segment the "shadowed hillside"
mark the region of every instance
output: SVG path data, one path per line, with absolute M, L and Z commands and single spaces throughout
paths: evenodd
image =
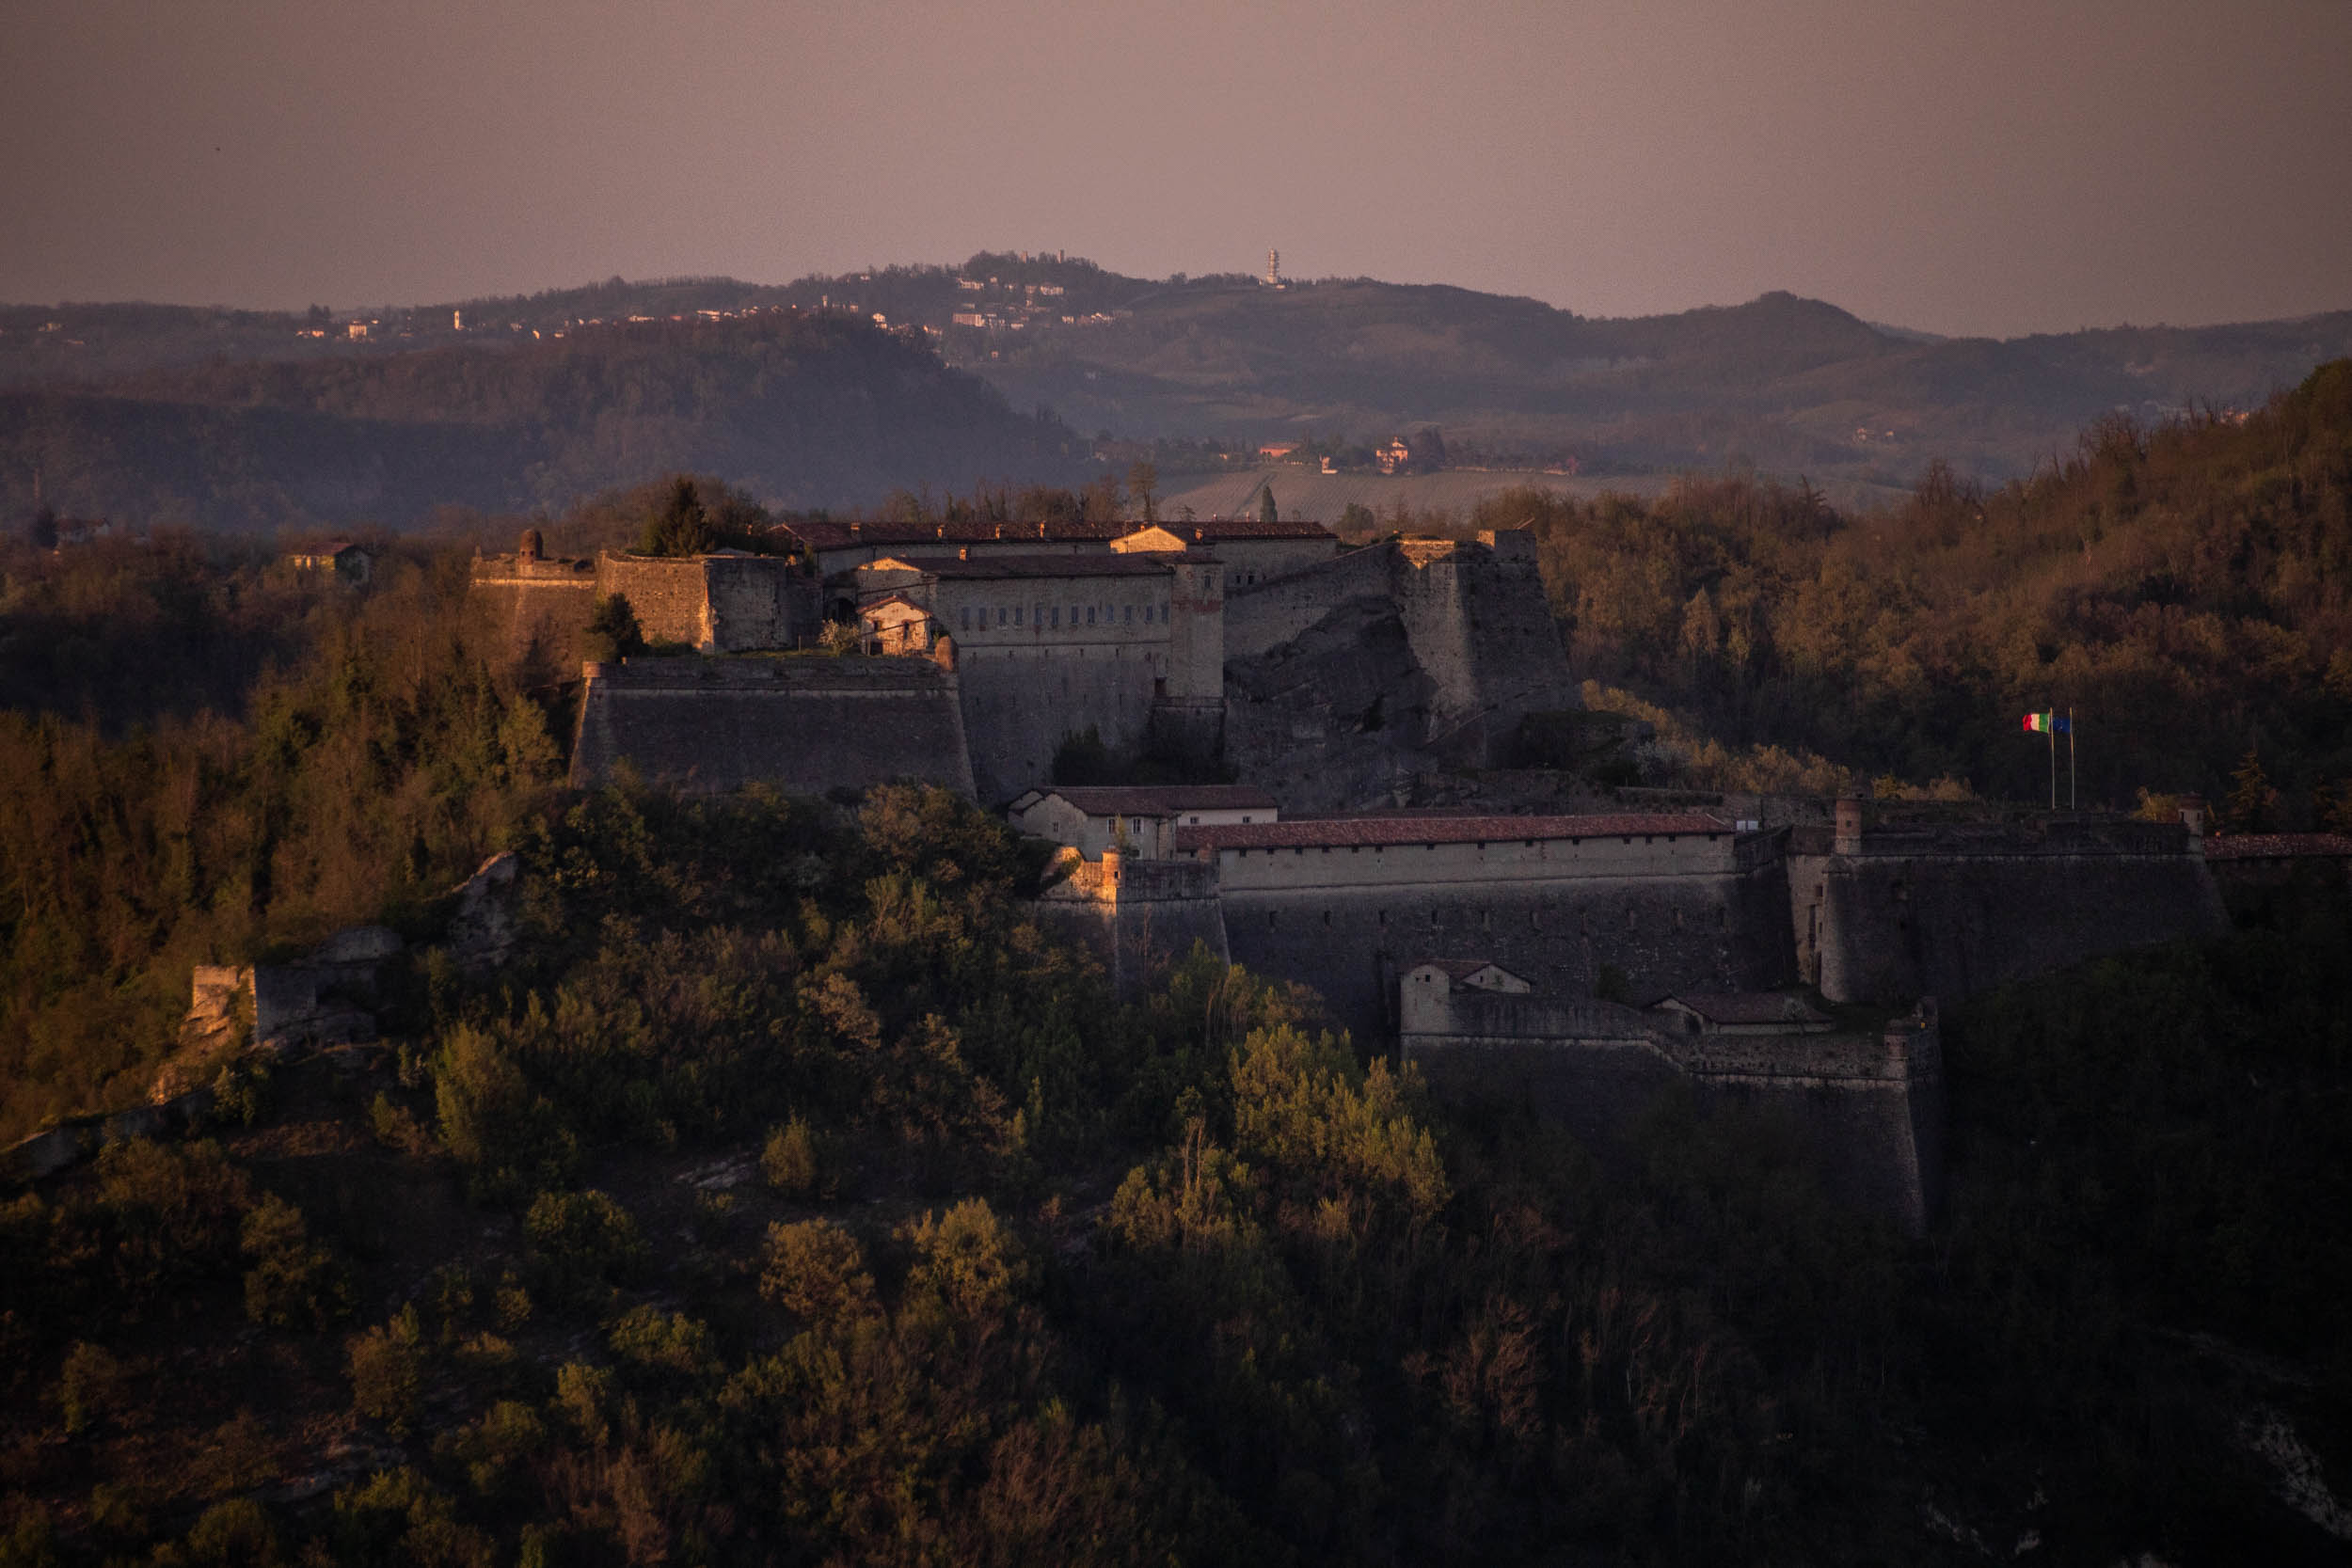
M 1058 481 L 1075 473 L 1073 438 L 1054 422 L 1015 415 L 1000 395 L 895 335 L 844 317 L 780 313 L 712 322 L 625 324 L 500 347 L 452 346 L 387 356 L 350 355 L 300 361 L 230 361 L 157 370 L 94 388 L 0 395 L 0 509 L 29 515 L 36 493 L 58 510 L 139 523 L 182 522 L 213 528 L 365 520 L 402 525 L 446 502 L 504 512 L 559 508 L 575 496 L 671 468 L 713 474 L 780 505 L 832 508 L 873 500 L 894 488 L 969 481 L 977 474 Z

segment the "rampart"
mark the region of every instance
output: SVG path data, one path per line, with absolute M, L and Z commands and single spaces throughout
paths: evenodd
M 469 604 L 498 632 L 515 661 L 543 664 L 552 671 L 570 671 L 581 659 L 582 641 L 597 594 L 595 562 L 584 560 L 549 559 L 525 551 L 513 555 L 486 557 L 475 561 L 469 591 Z
M 1579 703 L 1528 537 L 1521 532 L 1484 533 L 1474 542 L 1412 539 L 1384 542 L 1230 594 L 1226 603 L 1227 755 L 1242 774 L 1270 788 L 1293 810 L 1330 810 L 1391 803 L 1402 798 L 1414 775 L 1438 766 L 1487 766 L 1511 760 L 1521 721 L 1529 711 L 1572 708 Z
M 1787 980 L 1789 963 L 1779 863 L 1748 857 L 1726 824 L 1673 831 L 1605 818 L 1371 819 L 1392 843 L 1347 842 L 1327 824 L 1286 822 L 1255 837 L 1292 836 L 1301 843 L 1215 847 L 1228 944 L 1236 962 L 1320 990 L 1337 1021 L 1367 1043 L 1394 1037 L 1396 983 L 1401 967 L 1432 951 L 1475 951 L 1555 995 L 1589 997 L 1620 985 L 1629 996 L 1767 989 Z
M 1190 953 L 1196 942 L 1203 943 L 1221 960 L 1230 959 L 1213 865 L 1200 861 L 1144 861 L 1109 853 L 1098 861 L 1086 861 L 1071 850 L 1058 864 L 1068 875 L 1046 889 L 1035 905 L 1040 921 L 1079 942 L 1103 961 L 1122 994 L 1135 994 L 1159 968 Z
M 1560 1122 L 1590 1148 L 1609 1155 L 1662 1093 L 1683 1085 L 1703 1103 L 1748 1105 L 1784 1122 L 1816 1160 L 1832 1193 L 1844 1200 L 1887 1214 L 1913 1234 L 1922 1232 L 1942 1194 L 1945 1097 L 1939 1025 L 1932 1002 L 1874 1032 L 1767 1036 L 1683 1035 L 1658 1025 L 1649 1014 L 1603 1003 L 1458 989 L 1418 1002 L 1400 1051 L 1440 1094 L 1469 1101 L 1526 1103 Z
M 2194 841 L 2182 826 L 2110 819 L 2059 820 L 1868 832 L 1841 847 L 1832 829 L 1804 824 L 1791 829 L 1787 872 L 1798 974 L 1832 1001 L 1899 1004 L 1925 994 L 1956 1001 L 2002 984 L 2130 947 L 2214 935 L 2227 929 L 2227 914 Z
M 814 584 L 803 581 L 790 559 L 729 551 L 677 559 L 607 552 L 599 556 L 596 571 L 598 594 L 626 595 L 647 641 L 675 643 L 707 652 L 729 653 L 791 648 L 813 634 L 818 601 Z
M 894 779 L 923 780 L 972 796 L 973 781 L 955 673 L 931 660 L 913 657 L 834 657 L 803 656 L 719 659 L 683 657 L 588 664 L 569 780 L 578 788 L 610 781 L 625 763 L 645 781 L 694 792 L 721 792 L 761 782 L 799 794 L 865 786 Z

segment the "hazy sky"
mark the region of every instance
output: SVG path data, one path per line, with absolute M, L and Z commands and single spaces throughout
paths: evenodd
M 1646 314 L 1791 289 L 1886 323 L 1996 336 L 2128 322 L 2198 324 L 2352 308 L 2352 0 L 1788 4 L 1287 4 L 580 3 L 554 0 L 12 0 L 0 16 L 0 300 L 131 298 L 277 306 L 425 302 L 627 277 L 723 273 L 762 282 L 889 261 L 959 261 L 977 248 L 1061 248 L 1136 275 L 1258 270 L 1276 245 L 1291 276 L 1363 275 L 1534 295 L 1585 314 Z

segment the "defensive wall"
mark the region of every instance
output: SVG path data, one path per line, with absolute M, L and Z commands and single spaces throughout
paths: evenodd
M 1136 860 L 1109 850 L 1100 860 L 1089 861 L 1069 850 L 1056 867 L 1068 873 L 1046 889 L 1033 906 L 1041 923 L 1078 942 L 1101 958 L 1121 994 L 1133 995 L 1165 964 L 1182 958 L 1201 942 L 1221 960 L 1230 960 L 1213 866 L 1204 862 Z
M 1105 553 L 1080 557 L 886 558 L 858 569 L 861 596 L 870 600 L 896 594 L 925 607 L 953 645 L 975 786 L 984 801 L 1007 800 L 1050 779 L 1054 756 L 1066 736 L 1091 727 L 1110 751 L 1133 754 L 1152 743 L 1214 755 L 1222 714 L 1222 579 L 1219 562 L 1179 556 Z
M 580 661 L 584 633 L 598 597 L 626 594 L 646 641 L 723 653 L 791 648 L 812 641 L 821 616 L 818 584 L 790 557 L 756 555 L 732 550 L 679 559 L 603 551 L 594 562 L 545 556 L 536 529 L 526 531 L 516 554 L 478 557 L 472 567 L 469 594 L 501 633 L 513 657 L 521 661 L 536 655 L 564 670 Z
M 936 784 L 970 798 L 974 792 L 956 673 L 940 663 L 922 658 L 797 656 L 744 658 L 666 657 L 588 663 L 569 781 L 576 787 L 593 787 L 612 779 L 625 763 L 646 782 L 692 792 L 721 792 L 760 782 L 803 794 L 902 779 Z
M 2131 947 L 2219 934 L 2228 919 L 2195 837 L 2184 826 L 2109 818 L 2057 818 L 2044 821 L 1861 831 L 1852 819 L 1841 827 L 1803 824 L 1788 829 L 1787 873 L 1798 975 L 1834 1002 L 1898 1003 L 1927 994 L 1954 1002 L 1996 986 Z
M 474 562 L 469 591 L 469 607 L 494 628 L 516 663 L 539 663 L 557 671 L 570 671 L 581 660 L 583 637 L 598 594 L 595 562 L 548 558 L 537 552 L 536 531 L 532 531 L 517 554 L 478 558 Z
M 813 640 L 818 619 L 816 585 L 787 558 L 728 551 L 680 559 L 605 552 L 597 558 L 597 594 L 626 595 L 647 641 L 675 643 L 707 652 L 728 653 L 791 648 Z
M 1655 1014 L 1602 1002 L 1455 987 L 1404 997 L 1400 1050 L 1439 1094 L 1467 1102 L 1527 1104 L 1559 1122 L 1606 1157 L 1664 1092 L 1682 1085 L 1702 1104 L 1744 1104 L 1783 1122 L 1817 1162 L 1833 1195 L 1888 1215 L 1914 1235 L 1923 1231 L 1942 1192 L 1945 1099 L 1939 1023 L 1932 1001 L 1878 1030 L 1782 1035 L 1691 1035 L 1660 1025 Z
M 1486 767 L 1513 760 L 1520 721 L 1531 711 L 1574 708 L 1579 703 L 1528 534 L 1484 532 L 1474 541 L 1408 539 L 1384 542 L 1227 594 L 1226 752 L 1238 772 L 1271 788 L 1292 810 L 1330 810 L 1394 803 L 1408 794 L 1415 777 L 1438 767 Z
M 1214 859 L 1228 945 L 1235 962 L 1318 989 L 1337 1021 L 1367 1044 L 1395 1037 L 1394 989 L 1403 967 L 1429 951 L 1473 949 L 1552 994 L 1593 996 L 1613 969 L 1630 995 L 1767 989 L 1788 977 L 1784 889 L 1776 863 L 1755 856 L 1724 822 L 1692 816 L 1501 817 L 1394 817 L 1289 820 L 1271 825 L 1179 830 L 1177 845 Z

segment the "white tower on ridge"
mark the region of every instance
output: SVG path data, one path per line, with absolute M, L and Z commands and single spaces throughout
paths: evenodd
M 1279 271 L 1279 250 L 1269 248 L 1267 264 L 1263 281 L 1266 287 L 1279 288 L 1282 286 Z

